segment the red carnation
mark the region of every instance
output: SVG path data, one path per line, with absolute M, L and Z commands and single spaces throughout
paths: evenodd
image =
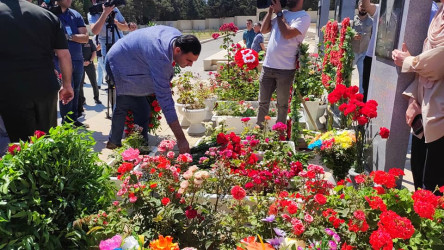
M 154 109 L 155 112 L 160 112 L 161 110 L 160 106 L 155 106 Z
M 379 133 L 382 139 L 386 139 L 388 138 L 390 133 L 389 129 L 388 129 L 384 127 L 380 127 L 380 129 Z
M 164 197 L 161 201 L 161 203 L 165 206 L 169 204 L 170 203 L 170 199 L 166 197 Z
M 151 105 L 154 107 L 159 106 L 158 101 L 156 100 L 154 100 Z
M 217 136 L 217 140 L 216 140 L 219 145 L 226 145 L 228 142 L 228 140 L 225 134 L 223 133 L 219 133 Z
M 21 150 L 21 149 L 20 145 L 14 144 L 10 146 L 9 145 L 8 152 L 12 155 L 14 155 Z
M 34 137 L 38 138 L 37 139 L 45 135 L 46 133 L 42 131 L 38 130 L 36 130 L 34 134 Z
M 246 191 L 241 187 L 237 185 L 235 186 L 231 189 L 231 193 L 234 199 L 239 200 L 240 200 L 244 199 L 246 195 Z
M 327 198 L 322 194 L 316 194 L 314 197 L 314 199 L 318 204 L 323 205 L 327 202 Z
M 212 36 L 213 39 L 217 39 L 220 35 L 219 33 L 213 33 Z

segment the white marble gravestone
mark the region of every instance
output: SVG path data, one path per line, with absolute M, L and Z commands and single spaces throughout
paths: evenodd
M 373 146 L 373 170 L 382 170 L 387 171 L 392 168 L 404 168 L 408 146 L 410 127 L 406 124 L 405 113 L 408 102 L 401 94 L 414 79 L 415 75 L 412 73 L 401 73 L 400 68 L 395 66 L 392 60 L 382 56 L 374 55 L 372 63 L 372 67 L 369 88 L 369 94 L 368 99 L 374 99 L 379 103 L 378 110 L 378 117 L 373 121 L 372 128 L 372 135 L 376 134 L 381 126 L 386 127 L 390 129 L 390 136 L 388 140 L 382 140 L 379 136 L 374 139 Z M 393 46 L 400 49 L 404 41 L 407 45 L 412 55 L 417 55 L 421 53 L 424 40 L 426 37 L 431 9 L 431 0 L 394 0 L 404 2 L 399 28 L 397 36 L 398 37 Z M 377 43 L 383 43 L 387 50 L 392 50 L 383 39 L 379 39 Z M 380 0 L 381 4 L 389 2 L 393 2 L 393 0 Z M 383 15 L 382 11 L 379 26 L 380 28 L 383 21 Z

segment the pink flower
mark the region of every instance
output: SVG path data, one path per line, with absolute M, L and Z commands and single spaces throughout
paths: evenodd
M 217 39 L 220 35 L 219 33 L 213 33 L 212 36 L 213 39 Z
M 173 151 L 169 151 L 167 154 L 167 158 L 172 159 L 175 157 L 175 153 Z
M 245 117 L 240 120 L 245 123 L 251 120 L 250 119 L 249 117 Z
M 313 221 L 313 217 L 309 214 L 305 214 L 304 219 L 306 222 L 311 223 Z
M 165 140 L 161 141 L 158 147 L 158 151 L 160 152 L 164 152 L 168 151 L 173 150 L 173 149 L 176 144 L 177 143 L 173 140 Z
M 272 130 L 278 131 L 282 131 L 282 132 L 287 130 L 287 125 L 283 124 L 285 123 L 279 122 L 277 123 L 274 125 L 273 124 Z
M 115 248 L 119 248 L 122 242 L 122 237 L 119 235 L 115 235 L 115 236 L 109 239 L 103 241 L 103 240 L 101 241 L 99 246 L 100 250 L 114 250 Z
M 129 200 L 131 203 L 135 203 L 137 200 L 137 196 L 133 195 L 135 194 L 131 192 L 130 194 L 129 192 L 128 198 L 129 196 Z
M 140 153 L 138 149 L 136 149 L 130 148 L 126 150 L 120 155 L 122 155 L 122 159 L 125 161 L 131 161 L 137 159 Z
M 113 204 L 114 206 L 118 206 L 119 205 L 119 201 L 114 201 Z
M 184 153 L 186 154 L 181 154 L 177 157 L 176 161 L 179 163 L 188 163 L 192 162 L 192 156 L 188 153 Z

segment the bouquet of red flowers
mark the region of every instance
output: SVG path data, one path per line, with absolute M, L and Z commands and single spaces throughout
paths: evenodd
M 259 63 L 258 57 L 259 59 L 259 57 L 257 52 L 251 49 L 241 49 L 236 52 L 236 53 L 234 58 L 237 65 L 241 68 L 243 68 L 245 64 L 247 68 L 246 69 L 251 70 L 257 67 Z

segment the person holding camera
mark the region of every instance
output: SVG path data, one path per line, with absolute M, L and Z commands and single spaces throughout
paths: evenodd
M 74 96 L 73 101 L 67 104 L 60 102 L 60 114 L 62 118 L 62 123 L 67 122 L 73 122 L 75 126 L 80 127 L 80 126 L 85 127 L 83 123 L 77 120 L 79 116 L 78 107 L 80 85 L 82 81 L 84 70 L 83 59 L 82 44 L 87 43 L 89 39 L 83 17 L 76 11 L 70 8 L 73 0 L 59 0 L 57 2 L 61 9 L 61 14 L 57 15 L 63 25 L 66 37 L 68 40 L 69 51 L 71 55 L 72 65 L 72 85 L 74 92 Z
M 132 32 L 116 43 L 110 50 L 106 58 L 106 66 L 107 74 L 115 84 L 117 98 L 115 107 L 113 112 L 111 132 L 106 147 L 112 149 L 121 146 L 121 142 L 125 120 L 128 110 L 133 111 L 135 123 L 143 128 L 142 134 L 146 140 L 151 108 L 148 101 L 150 95 L 155 94 L 159 104 L 172 131 L 176 138 L 180 153 L 189 153 L 189 144 L 180 126 L 174 105 L 170 83 L 174 73 L 173 61 L 181 67 L 191 66 L 197 60 L 201 50 L 201 45 L 198 39 L 192 35 L 183 35 L 175 28 L 157 25 Z
M 259 80 L 260 81 L 259 104 L 259 110 L 257 118 L 257 125 L 262 126 L 269 109 L 270 100 L 274 91 L 276 90 L 278 111 L 277 121 L 286 124 L 290 88 L 293 82 L 296 66 L 297 56 L 300 44 L 303 40 L 309 27 L 311 21 L 310 17 L 306 12 L 302 10 L 303 0 L 287 0 L 288 10 L 282 10 L 281 2 L 276 0 L 272 0 L 272 3 L 264 20 L 260 31 L 264 34 L 271 32 L 263 67 Z M 277 17 L 271 18 L 274 12 Z
M 444 170 L 442 160 L 442 154 L 444 146 L 444 59 L 444 11 L 442 5 L 434 17 L 428 29 L 428 34 L 423 46 L 423 52 L 417 56 L 412 56 L 408 50 L 407 46 L 404 42 L 401 50 L 395 49 L 392 53 L 392 57 L 396 65 L 402 68 L 402 72 L 416 72 L 416 78 L 402 94 L 410 99 L 406 113 L 406 122 L 413 130 L 411 156 L 412 154 L 411 165 L 415 188 L 424 188 L 431 191 L 435 190 L 436 186 L 440 187 L 444 185 Z M 440 1 L 444 4 L 444 0 Z
M 27 141 L 37 129 L 47 133 L 51 127 L 57 126 L 57 92 L 61 101 L 65 104 L 70 102 L 74 95 L 71 85 L 71 74 L 72 68 L 70 55 L 67 42 L 63 28 L 58 18 L 52 13 L 34 4 L 20 0 L 1 0 L 0 5 L 0 33 L 8 36 L 0 40 L 0 115 L 4 122 L 5 128 L 11 142 Z M 53 59 L 54 53 L 58 54 L 62 76 L 62 85 L 60 86 L 55 73 Z
M 105 58 L 107 52 L 107 48 L 106 43 L 112 43 L 114 37 L 114 42 L 116 42 L 123 37 L 122 31 L 133 31 L 137 29 L 137 25 L 134 23 L 127 23 L 118 8 L 113 5 L 107 7 L 104 2 L 100 0 L 96 2 L 96 0 L 92 0 L 93 5 L 101 5 L 101 12 L 99 11 L 91 13 L 91 10 L 87 15 L 91 30 L 93 34 L 98 35 L 98 39 L 101 46 L 101 53 L 103 58 Z M 114 24 L 117 29 L 112 33 L 106 27 L 108 18 L 113 18 L 110 23 Z M 109 3 L 113 4 L 114 0 Z M 107 39 L 107 32 L 108 34 L 108 42 Z

